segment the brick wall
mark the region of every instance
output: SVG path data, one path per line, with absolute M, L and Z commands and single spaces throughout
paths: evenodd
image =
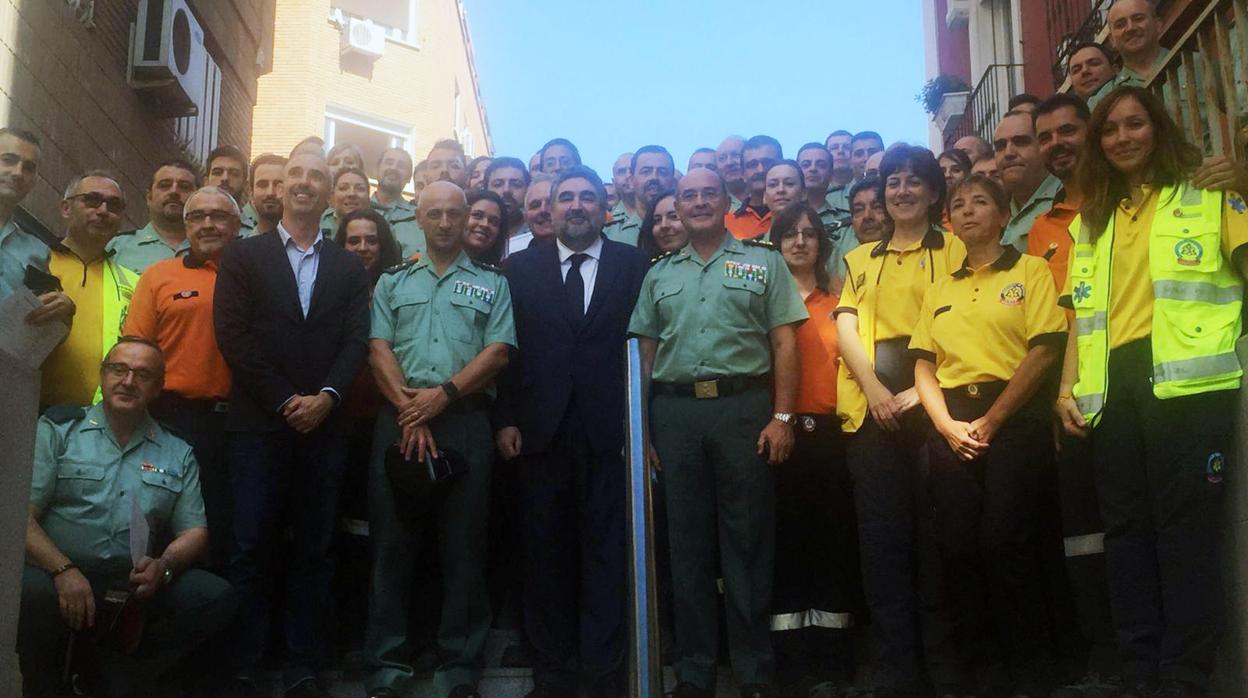
M 82 25 L 64 0 L 0 0 L 0 124 L 34 130 L 44 142 L 38 182 L 24 206 L 51 228 L 59 228 L 57 205 L 64 187 L 73 174 L 97 167 L 117 171 L 130 204 L 123 227 L 143 225 L 148 218 L 142 196 L 156 162 L 180 154 L 169 120 L 155 118 L 125 81 L 130 25 L 136 15 L 138 0 L 95 0 L 93 29 Z M 207 35 L 208 49 L 223 70 L 222 103 L 219 125 L 219 142 L 237 143 L 245 149 L 250 138 L 256 79 L 265 66 L 257 67 L 257 55 L 270 56 L 274 0 L 201 0 L 191 3 Z

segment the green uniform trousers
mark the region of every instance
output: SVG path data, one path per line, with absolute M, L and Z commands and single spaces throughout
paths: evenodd
M 375 429 L 368 487 L 372 569 L 365 651 L 369 672 L 366 682 L 368 689 L 395 687 L 413 675 L 406 646 L 412 579 L 423 525 L 435 520 L 443 576 L 442 612 L 437 635 L 439 662 L 433 681 L 439 696 L 447 696 L 456 685 L 475 683 L 481 674 L 482 654 L 492 619 L 485 574 L 489 496 L 494 447 L 491 428 L 485 410 L 441 414 L 430 424 L 438 449 L 456 451 L 465 458 L 469 469 L 439 495 L 435 516 L 400 516 L 384 465 L 384 452 L 400 435 L 393 409 L 383 409 Z
M 771 467 L 757 453 L 757 439 L 772 413 L 772 396 L 764 386 L 728 396 L 712 399 L 656 394 L 651 403 L 652 442 L 663 468 L 670 546 L 677 655 L 675 669 L 678 679 L 709 690 L 714 688 L 718 642 L 717 571 L 722 572 L 731 662 L 740 684 L 771 684 L 775 665 L 769 633 L 774 554 L 775 494 Z

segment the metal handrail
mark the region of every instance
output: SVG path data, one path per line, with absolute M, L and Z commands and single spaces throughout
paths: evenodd
M 1017 91 L 1018 78 L 1017 73 L 1023 64 L 993 64 L 986 67 L 983 74 L 968 98 L 966 107 L 956 128 L 946 135 L 945 147 L 949 148 L 960 138 L 970 135 L 976 135 L 990 142 L 997 122 L 1005 112 L 1009 100 Z
M 652 497 L 649 465 L 647 461 L 648 415 L 639 339 L 631 338 L 626 342 L 626 452 L 628 475 L 629 558 L 631 615 L 629 694 L 635 698 L 659 698 L 662 694 L 662 669 L 660 657 L 653 542 Z

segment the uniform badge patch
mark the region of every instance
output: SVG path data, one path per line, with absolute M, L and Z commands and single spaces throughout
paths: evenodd
M 1023 302 L 1025 295 L 1025 289 L 1022 283 L 1015 282 L 1007 285 L 1001 290 L 1000 297 L 1001 304 L 1011 306 L 1019 305 Z
M 173 300 L 183 300 L 198 297 L 200 293 L 196 290 L 183 290 L 173 294 Z
M 490 289 L 464 281 L 456 281 L 453 288 L 453 293 L 459 295 L 463 295 L 480 300 L 488 304 L 492 304 L 495 298 L 495 292 Z
M 1237 193 L 1231 193 L 1227 195 L 1227 203 L 1236 213 L 1243 214 L 1248 208 L 1248 203 Z
M 1213 484 L 1221 483 L 1223 479 L 1223 473 L 1225 466 L 1225 459 L 1223 453 L 1219 452 L 1215 452 L 1208 457 L 1206 472 L 1206 477 L 1207 481 Z
M 738 279 L 761 283 L 765 285 L 768 279 L 768 267 L 764 265 L 737 262 L 733 261 L 726 261 L 724 269 L 726 278 Z
M 1175 245 L 1174 250 L 1177 264 L 1184 266 L 1196 266 L 1200 264 L 1203 258 L 1204 251 L 1202 245 L 1195 240 L 1186 239 L 1180 241 Z
M 1075 301 L 1080 302 L 1087 300 L 1090 296 L 1092 286 L 1086 282 L 1082 281 L 1071 290 Z

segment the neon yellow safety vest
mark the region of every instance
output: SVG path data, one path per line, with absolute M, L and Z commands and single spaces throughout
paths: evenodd
M 1241 333 L 1242 281 L 1221 250 L 1223 198 L 1221 192 L 1203 191 L 1186 184 L 1161 189 L 1149 236 L 1149 270 L 1154 294 L 1151 339 L 1153 366 L 1153 393 L 1159 400 L 1239 387 L 1243 373 L 1233 346 Z M 1072 394 L 1089 425 L 1096 426 L 1104 406 L 1108 389 L 1109 326 L 1113 321 L 1108 311 L 1112 291 L 1113 217 L 1102 235 L 1094 241 L 1080 216 L 1072 223 L 1079 230 L 1072 253 L 1070 273 L 1078 357 L 1078 379 Z
M 102 298 L 102 314 L 101 361 L 115 344 L 120 335 L 125 322 L 131 300 L 139 277 L 128 269 L 117 263 L 110 256 L 104 263 Z M 92 403 L 102 402 L 102 391 L 98 386 Z

